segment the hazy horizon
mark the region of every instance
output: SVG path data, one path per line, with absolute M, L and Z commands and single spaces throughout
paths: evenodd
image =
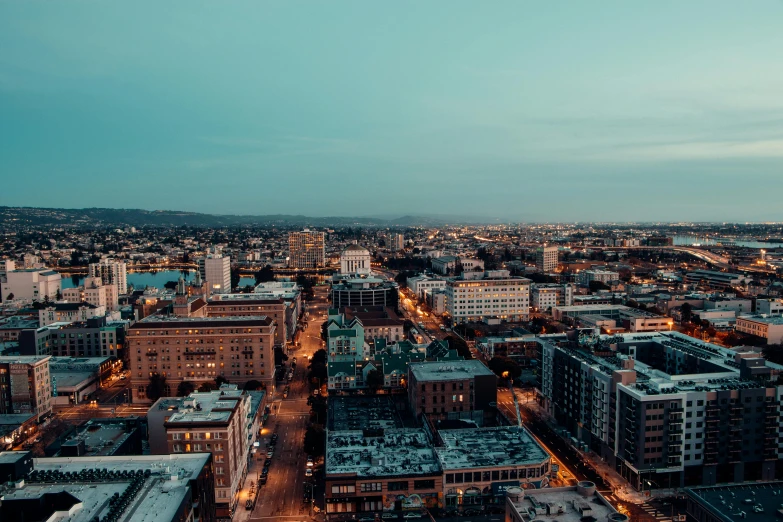
M 335 216 L 464 216 L 513 222 L 783 222 L 783 70 L 777 62 L 783 50 L 783 3 L 769 0 L 743 4 L 725 1 L 663 2 L 636 5 L 625 2 L 535 4 L 499 1 L 490 4 L 456 1 L 378 3 L 360 2 L 186 2 L 117 4 L 74 0 L 66 3 L 0 1 L 0 167 L 4 181 L 0 206 L 138 208 L 217 214 Z

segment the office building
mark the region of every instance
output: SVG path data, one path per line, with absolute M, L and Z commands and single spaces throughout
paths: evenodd
M 766 339 L 768 344 L 779 344 L 783 343 L 783 316 L 745 315 L 736 317 L 735 329 L 740 332 L 760 337 Z
M 527 320 L 529 315 L 530 279 L 510 276 L 507 270 L 495 270 L 483 272 L 464 272 L 460 277 L 447 279 L 446 290 L 447 295 L 446 304 L 447 312 L 454 324 L 472 321 L 498 322 L 505 321 L 513 322 Z
M 446 285 L 446 280 L 429 277 L 425 275 L 419 275 L 407 278 L 406 285 L 419 299 L 423 299 L 426 291 L 439 288 L 443 289 Z
M 120 296 L 128 293 L 127 286 L 127 271 L 126 262 L 114 259 L 103 259 L 98 263 L 91 263 L 89 266 L 89 276 L 101 280 L 104 285 L 115 285 Z
M 54 302 L 61 289 L 61 277 L 59 273 L 45 268 L 10 270 L 6 275 L 6 282 L 0 283 L 2 301 L 14 300 L 43 302 L 48 301 Z
M 555 270 L 558 266 L 558 246 L 541 246 L 536 249 L 535 256 L 536 265 L 537 269 L 543 272 L 550 272 Z
M 741 286 L 752 279 L 741 274 L 706 270 L 697 270 L 695 271 L 686 273 L 685 278 L 685 283 L 706 286 L 721 290 L 729 290 L 733 287 Z
M 331 294 L 332 307 L 339 309 L 346 307 L 356 308 L 367 307 L 390 307 L 396 310 L 399 300 L 399 285 L 395 282 L 374 276 L 360 277 L 348 277 L 339 277 L 333 282 Z
M 306 229 L 299 232 L 289 232 L 289 266 L 292 268 L 320 268 L 325 266 L 325 234 L 322 232 L 313 231 Z
M 162 398 L 152 405 L 148 418 L 151 450 L 165 454 L 212 453 L 214 466 L 216 515 L 220 519 L 231 518 L 231 513 L 236 511 L 241 487 L 247 474 L 248 457 L 256 434 L 252 432 L 251 397 L 240 390 L 234 385 L 223 385 L 218 391 L 192 393 L 187 397 L 179 399 L 171 398 Z
M 581 450 L 593 450 L 637 489 L 642 489 L 647 482 L 653 482 L 660 488 L 676 488 L 694 484 L 713 485 L 717 483 L 773 479 L 780 452 L 780 388 L 774 384 L 783 367 L 766 361 L 753 352 L 737 352 L 674 332 L 606 336 L 582 335 L 578 338 L 565 335 L 541 337 L 541 391 L 543 407 L 572 438 L 573 444 Z
M 573 286 L 570 284 L 531 284 L 531 305 L 536 311 L 545 312 L 554 307 L 559 306 L 571 306 L 573 303 Z
M 198 267 L 201 278 L 205 281 L 211 294 L 224 294 L 232 292 L 230 270 L 230 257 L 219 254 L 210 254 L 206 256 L 198 259 Z
M 355 244 L 350 244 L 340 255 L 340 274 L 371 274 L 371 253 L 365 248 Z
M 129 325 L 128 321 L 107 321 L 105 317 L 88 318 L 84 321 L 58 322 L 51 323 L 39 328 L 23 330 L 19 336 L 19 352 L 24 355 L 48 355 L 68 357 L 114 357 L 121 360 L 125 357 L 125 347 L 126 333 Z
M 51 458 L 33 458 L 30 452 L 0 452 L 0 464 L 8 478 L 17 484 L 14 488 L 6 490 L 0 505 L 0 519 L 11 521 L 29 520 L 34 521 L 67 520 L 71 522 L 81 522 L 133 520 L 133 522 L 181 522 L 186 521 L 215 522 L 214 475 L 212 456 L 208 453 L 172 455 L 57 457 Z
M 450 416 L 457 418 L 475 417 L 482 421 L 483 415 L 491 410 L 490 406 L 497 401 L 497 376 L 478 360 L 466 360 L 421 362 L 409 364 L 408 389 L 409 407 L 415 416 L 426 414 L 435 417 L 446 418 Z
M 606 284 L 606 285 L 611 286 L 612 282 L 619 281 L 620 278 L 618 273 L 605 270 L 594 269 L 590 270 L 585 270 L 581 271 L 576 274 L 576 282 L 581 285 L 585 286 L 589 286 L 590 283 L 594 281 Z
M 394 251 L 400 251 L 405 249 L 405 239 L 403 234 L 396 233 L 398 234 L 392 234 L 390 249 Z
M 49 364 L 50 356 L 0 356 L 0 414 L 34 414 L 39 422 L 52 414 L 52 390 Z

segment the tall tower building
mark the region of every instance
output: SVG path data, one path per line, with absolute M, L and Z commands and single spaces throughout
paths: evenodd
M 558 248 L 555 246 L 541 246 L 536 249 L 536 267 L 543 272 L 549 272 L 555 270 L 558 265 Z
M 206 281 L 210 292 L 214 294 L 231 293 L 230 261 L 230 257 L 219 254 L 210 254 L 205 257 L 198 259 L 198 267 L 201 278 Z
M 306 229 L 300 232 L 289 232 L 289 266 L 292 268 L 316 268 L 325 266 L 325 234 L 322 232 L 313 231 Z
M 115 284 L 119 295 L 127 294 L 127 271 L 125 262 L 114 259 L 103 259 L 98 263 L 93 263 L 89 265 L 89 273 L 90 277 L 100 278 L 104 285 Z
M 403 234 L 394 234 L 392 237 L 392 242 L 391 246 L 392 250 L 397 251 L 404 250 L 405 244 L 405 239 Z

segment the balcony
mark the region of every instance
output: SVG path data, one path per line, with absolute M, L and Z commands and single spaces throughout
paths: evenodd
M 684 412 L 684 408 L 680 406 L 676 407 L 673 407 L 668 410 L 670 414 L 675 413 L 680 413 Z
M 679 427 L 671 426 L 673 427 L 669 427 L 668 432 L 671 435 L 681 434 L 683 431 L 683 430 L 681 426 Z

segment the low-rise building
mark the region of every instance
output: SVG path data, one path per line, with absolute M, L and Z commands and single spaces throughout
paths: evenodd
M 575 486 L 562 487 L 539 490 L 534 490 L 512 487 L 506 489 L 506 522 L 532 522 L 538 520 L 556 520 L 560 522 L 583 522 L 589 520 L 611 522 L 629 522 L 630 518 L 624 514 L 618 513 L 603 495 L 597 492 L 594 482 L 582 481 Z
M 76 321 L 85 321 L 97 317 L 102 317 L 106 315 L 106 308 L 103 306 L 97 306 L 93 304 L 84 302 L 59 302 L 48 306 L 39 310 L 39 320 L 40 326 L 46 326 L 55 323 L 68 323 Z
M 212 456 L 206 452 L 184 455 L 102 456 L 32 458 L 31 452 L 0 452 L 0 464 L 6 472 L 3 476 L 17 483 L 17 487 L 6 492 L 0 505 L 0 520 L 68 520 L 72 522 L 90 522 L 96 520 L 132 520 L 136 522 L 180 522 L 184 521 L 215 522 L 214 475 Z
M 504 505 L 506 488 L 520 486 L 538 488 L 546 487 L 549 482 L 550 456 L 525 428 L 511 427 L 496 427 L 493 428 L 442 430 L 437 431 L 437 438 L 442 445 L 434 448 L 443 471 L 445 507 L 478 505 Z
M 742 285 L 751 280 L 751 278 L 741 274 L 735 273 L 723 272 L 707 270 L 698 270 L 686 273 L 684 281 L 688 284 L 697 284 L 721 290 L 725 290 Z
M 447 418 L 451 415 L 455 417 L 476 417 L 483 423 L 483 416 L 491 412 L 491 403 L 497 402 L 497 376 L 479 361 L 471 358 L 470 360 L 417 362 L 409 365 L 408 390 L 409 406 L 415 416 L 426 414 L 433 417 Z
M 25 301 L 54 302 L 61 289 L 61 277 L 59 273 L 45 268 L 32 268 L 7 271 L 6 281 L 0 284 L 0 297 L 1 301 L 20 300 Z
M 761 315 L 783 315 L 783 299 L 757 299 L 755 313 Z
M 523 321 L 529 318 L 530 280 L 525 278 L 510 276 L 508 270 L 495 270 L 484 272 L 465 272 L 458 278 L 448 278 L 446 287 L 447 297 L 446 302 L 447 312 L 455 324 L 471 321 L 499 322 L 504 321 Z
M 633 308 L 622 305 L 581 305 L 583 306 L 557 307 L 552 309 L 553 318 L 558 321 L 577 326 L 601 328 L 608 332 L 652 332 L 670 330 L 673 322 L 672 318 Z
M 419 299 L 423 299 L 426 291 L 441 288 L 445 288 L 446 284 L 446 280 L 429 277 L 425 275 L 418 275 L 407 279 L 406 285 Z
M 778 344 L 783 343 L 783 316 L 747 315 L 737 316 L 735 327 L 737 331 L 756 336 L 766 339 L 768 344 Z
M 434 314 L 441 315 L 447 312 L 447 298 L 448 296 L 446 288 L 436 288 L 425 290 L 424 299 L 426 304 Z
M 618 281 L 620 278 L 617 272 L 595 269 L 579 271 L 576 276 L 576 282 L 581 285 L 585 286 L 589 286 L 590 283 L 594 281 L 609 285 L 614 281 Z
M 346 307 L 358 308 L 370 306 L 377 306 L 397 308 L 399 287 L 397 283 L 373 276 L 359 277 L 339 277 L 332 285 L 331 295 L 332 307 L 339 309 Z
M 535 310 L 544 312 L 555 306 L 569 306 L 573 305 L 573 286 L 570 284 L 548 284 L 531 284 L 531 305 Z
M 780 493 L 783 488 L 783 481 L 757 482 L 687 488 L 683 491 L 686 496 L 686 507 L 689 518 L 698 522 L 732 522 L 742 519 L 764 521 L 772 520 L 780 517 L 781 503 Z
M 111 376 L 113 371 L 121 366 L 120 362 L 112 357 L 51 357 L 49 363 L 52 386 L 52 401 L 54 405 L 73 405 L 82 403 L 91 394 L 98 390 Z

